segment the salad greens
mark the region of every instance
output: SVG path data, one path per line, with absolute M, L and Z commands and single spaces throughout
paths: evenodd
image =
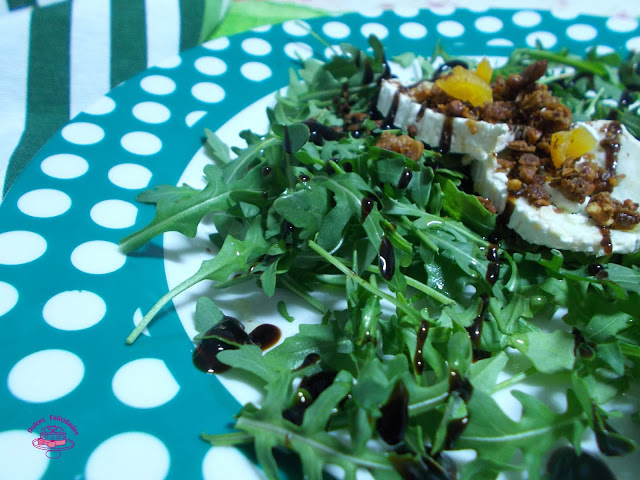
M 268 479 L 280 477 L 273 449 L 287 449 L 298 454 L 305 478 L 320 479 L 326 465 L 338 465 L 349 480 L 362 468 L 378 479 L 448 479 L 457 476 L 448 451 L 472 448 L 477 458 L 462 468 L 460 478 L 493 479 L 499 472 L 525 470 L 531 480 L 583 467 L 600 474 L 608 469 L 597 459 L 580 451 L 585 431 L 592 430 L 603 455 L 624 455 L 637 449 L 634 441 L 617 433 L 607 420 L 623 414 L 606 410 L 607 402 L 627 396 L 640 375 L 640 274 L 638 254 L 596 258 L 527 244 L 503 226 L 499 217 L 485 209 L 469 187 L 468 174 L 457 157 L 426 149 L 418 161 L 375 146 L 385 124 L 372 107 L 381 79 L 390 75 L 382 44 L 372 36 L 370 54 L 348 44 L 328 62 L 307 59 L 298 71 L 291 70 L 289 90 L 268 113 L 272 127 L 265 136 L 242 131 L 248 147 L 234 150 L 235 158 L 213 132 L 207 131 L 207 148 L 214 162 L 203 170 L 208 184 L 202 191 L 185 186 L 161 186 L 141 194 L 138 200 L 156 205 L 156 216 L 147 227 L 121 240 L 122 252 L 132 252 L 160 233 L 174 230 L 192 238 L 201 219 L 210 214 L 217 230 L 210 239 L 220 250 L 191 277 L 161 298 L 126 340 L 131 344 L 159 310 L 174 296 L 203 280 L 212 280 L 217 289 L 245 282 L 257 283 L 268 297 L 281 288 L 294 292 L 323 314 L 321 325 L 299 325 L 299 333 L 264 354 L 256 344 L 237 344 L 216 356 L 222 363 L 247 372 L 265 393 L 262 405 L 246 404 L 237 415 L 234 433 L 202 437 L 217 446 L 251 443 Z M 539 58 L 549 60 L 549 75 L 541 80 L 582 119 L 615 116 L 639 136 L 637 54 L 624 61 L 618 54 L 580 56 L 537 49 L 517 49 L 495 75 L 513 73 Z M 560 414 L 536 398 L 517 390 L 517 383 L 527 379 L 560 382 L 567 407 Z M 197 302 L 196 326 L 205 342 L 210 328 L 225 318 L 209 298 Z M 492 394 L 516 386 L 511 393 L 522 406 L 522 418 L 515 422 L 502 411 Z M 343 310 L 328 310 L 312 293 L 325 288 L 342 289 L 347 303 Z M 399 62 L 419 61 L 426 79 L 434 75 L 434 59 L 451 60 L 440 47 L 429 59 L 408 54 L 395 59 Z M 554 456 L 545 473 L 546 454 L 563 444 L 572 446 Z M 500 372 L 514 372 L 512 377 L 498 384 Z M 290 320 L 284 303 L 277 309 Z

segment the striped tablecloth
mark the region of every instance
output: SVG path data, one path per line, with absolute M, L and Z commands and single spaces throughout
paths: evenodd
M 217 32 L 225 34 L 294 17 L 307 17 L 319 14 L 321 9 L 335 12 L 362 9 L 362 0 L 286 0 L 286 5 L 279 2 L 233 2 L 224 0 L 0 0 L 0 198 L 4 196 L 16 177 L 44 143 L 71 118 L 118 84 L 144 69 L 212 37 Z M 640 0 L 618 2 L 607 6 L 605 11 L 600 0 L 370 0 L 366 4 L 368 9 L 381 9 L 415 7 L 436 9 L 461 8 L 480 10 L 491 7 L 504 8 L 533 8 L 550 10 L 569 17 L 580 13 L 627 17 L 637 17 L 640 13 Z

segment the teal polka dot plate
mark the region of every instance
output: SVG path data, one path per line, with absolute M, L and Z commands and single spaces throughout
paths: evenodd
M 250 291 L 213 292 L 208 285 L 175 299 L 132 347 L 123 340 L 142 316 L 168 288 L 191 273 L 208 254 L 206 221 L 200 235 L 192 241 L 170 233 L 126 257 L 117 248 L 119 239 L 150 222 L 154 208 L 134 201 L 140 191 L 152 185 L 186 183 L 197 187 L 204 158 L 202 147 L 205 127 L 217 131 L 231 142 L 239 130 L 259 124 L 273 92 L 287 85 L 289 69 L 310 56 L 327 57 L 344 41 L 366 48 L 370 33 L 382 38 L 389 57 L 408 51 L 429 55 L 438 41 L 451 55 L 507 56 L 514 46 L 565 47 L 580 54 L 593 45 L 611 51 L 640 50 L 640 29 L 636 19 L 557 15 L 548 12 L 503 10 L 430 12 L 406 9 L 361 15 L 355 14 L 263 27 L 229 38 L 217 39 L 165 61 L 122 84 L 75 118 L 47 143 L 16 182 L 0 207 L 0 431 L 0 479 L 82 479 L 157 480 L 165 478 L 259 478 L 259 469 L 243 453 L 231 448 L 213 448 L 199 439 L 200 432 L 221 433 L 228 431 L 241 402 L 260 398 L 242 386 L 241 378 L 207 376 L 192 367 L 193 301 L 198 294 L 215 295 L 216 301 L 248 322 L 272 321 L 275 304 Z M 295 299 L 286 298 L 296 319 L 312 321 Z M 309 33 L 309 29 L 324 37 L 332 47 L 326 48 Z

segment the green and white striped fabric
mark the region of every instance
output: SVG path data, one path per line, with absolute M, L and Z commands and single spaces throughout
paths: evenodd
M 0 183 L 2 197 L 27 163 L 47 140 L 70 119 L 112 88 L 140 71 L 199 43 L 207 38 L 224 17 L 232 0 L 0 0 Z

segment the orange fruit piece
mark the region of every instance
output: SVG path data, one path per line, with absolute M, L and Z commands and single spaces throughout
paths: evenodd
M 486 56 L 478 65 L 475 73 L 479 77 L 486 82 L 490 83 L 493 74 L 493 70 Z
M 461 66 L 455 66 L 451 74 L 441 78 L 436 81 L 436 85 L 453 98 L 469 102 L 472 106 L 479 106 L 492 101 L 492 90 L 488 82 L 487 82 L 477 74 L 466 69 Z
M 597 144 L 597 139 L 584 127 L 580 127 L 567 131 L 563 131 L 555 132 L 552 136 L 550 147 L 552 161 L 557 168 L 561 167 L 564 162 L 568 159 L 575 159 L 580 157 L 591 151 Z

